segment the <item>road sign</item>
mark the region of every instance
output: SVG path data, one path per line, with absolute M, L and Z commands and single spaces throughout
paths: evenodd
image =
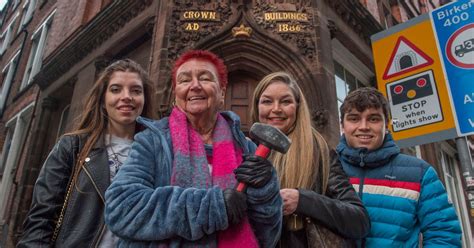
M 402 75 L 415 70 L 432 64 L 433 60 L 428 56 L 420 49 L 403 36 L 400 36 L 398 39 L 387 66 L 383 75 L 383 79 L 388 79 L 400 75 Z
M 443 116 L 435 83 L 432 70 L 428 70 L 393 82 L 386 85 L 390 108 L 392 116 L 397 116 L 396 120 L 392 118 L 394 132 L 411 129 L 417 127 L 424 126 L 433 123 L 443 121 Z
M 398 146 L 404 147 L 435 142 L 447 139 L 451 139 L 457 136 L 448 92 L 444 79 L 444 75 L 430 20 L 429 15 L 423 15 L 372 36 L 372 44 L 378 88 L 389 100 L 392 123 L 388 125 Z
M 454 113 L 458 135 L 462 136 L 474 134 L 474 34 L 474 0 L 463 0 L 453 2 L 431 12 L 431 17 L 436 36 L 441 58 L 443 63 Z

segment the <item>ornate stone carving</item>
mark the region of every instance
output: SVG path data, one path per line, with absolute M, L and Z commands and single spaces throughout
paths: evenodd
M 374 34 L 383 30 L 382 26 L 380 25 L 370 13 L 362 4 L 357 1 L 345 1 L 325 0 L 325 1 L 341 18 L 348 25 L 353 28 L 356 33 L 368 44 L 370 44 L 370 35 Z
M 330 38 L 333 39 L 336 35 L 338 31 L 338 29 L 334 21 L 332 20 L 328 20 L 328 24 L 327 24 L 330 34 Z
M 312 120 L 314 123 L 317 129 L 321 129 L 325 127 L 328 123 L 329 117 L 329 113 L 327 109 L 320 109 L 316 110 L 313 110 L 312 113 Z
M 314 37 L 312 37 L 312 30 L 309 30 L 314 22 L 313 21 L 314 18 L 310 10 L 310 8 L 302 4 L 294 4 L 298 14 L 299 13 L 304 14 L 305 18 L 301 18 L 301 20 L 295 19 L 289 19 L 282 24 L 282 20 L 265 20 L 265 13 L 276 12 L 280 10 L 275 6 L 270 4 L 266 1 L 257 1 L 253 10 L 253 15 L 257 24 L 266 30 L 271 33 L 275 33 L 288 44 L 294 44 L 300 53 L 311 61 L 315 57 L 316 49 L 314 41 Z M 287 12 L 291 14 L 291 11 Z
M 244 23 L 243 25 L 242 23 L 239 27 L 235 27 L 232 29 L 233 37 L 237 38 L 238 37 L 246 37 L 246 38 L 250 37 L 252 32 L 252 28 L 248 27 L 245 27 Z
M 172 13 L 171 20 L 170 30 L 174 30 L 170 34 L 170 45 L 168 51 L 168 58 L 173 61 L 182 51 L 188 48 L 194 47 L 196 43 L 216 33 L 226 24 L 227 24 L 232 13 L 230 4 L 223 1 L 219 1 L 201 0 L 197 1 L 177 0 Z M 183 13 L 188 10 L 205 11 L 210 10 L 216 13 L 218 16 L 218 20 L 187 20 L 182 18 Z M 198 24 L 198 29 L 190 30 L 185 30 L 186 25 L 194 25 Z

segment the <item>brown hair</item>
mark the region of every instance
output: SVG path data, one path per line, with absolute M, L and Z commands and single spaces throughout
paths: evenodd
M 322 194 L 326 191 L 329 175 L 329 149 L 327 143 L 320 133 L 312 127 L 311 117 L 307 102 L 300 88 L 291 75 L 285 72 L 276 72 L 268 75 L 261 80 L 254 91 L 251 115 L 253 122 L 258 122 L 258 106 L 261 95 L 270 84 L 277 82 L 281 82 L 287 85 L 291 90 L 295 98 L 297 105 L 296 119 L 293 127 L 290 128 L 287 135 L 293 141 L 287 153 L 283 154 L 275 152 L 271 154 L 270 159 L 273 163 L 277 171 L 282 188 L 295 188 L 312 189 L 320 172 Z
M 381 92 L 376 89 L 372 87 L 364 87 L 357 89 L 348 94 L 343 103 L 340 107 L 340 120 L 342 125 L 344 118 L 345 114 L 349 112 L 355 108 L 357 111 L 362 112 L 369 108 L 382 109 L 385 118 L 385 122 L 388 123 L 389 117 L 388 115 L 389 111 L 388 103 L 386 99 Z
M 141 116 L 152 118 L 154 117 L 153 96 L 153 84 L 150 79 L 147 72 L 137 63 L 129 59 L 122 59 L 124 60 L 119 60 L 106 67 L 100 74 L 98 78 L 88 94 L 82 112 L 78 117 L 78 123 L 72 132 L 65 134 L 66 135 L 80 135 L 85 137 L 85 141 L 83 146 L 78 155 L 77 162 L 78 167 L 75 165 L 74 178 L 77 178 L 78 173 L 82 168 L 84 159 L 88 156 L 94 145 L 107 129 L 108 123 L 108 115 L 105 109 L 104 104 L 105 93 L 113 73 L 118 71 L 123 72 L 128 72 L 137 73 L 141 80 L 143 85 L 145 103 L 143 109 Z M 137 125 L 136 133 L 144 127 Z

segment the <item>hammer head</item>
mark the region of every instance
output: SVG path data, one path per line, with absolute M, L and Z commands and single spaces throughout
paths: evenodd
M 265 124 L 256 122 L 252 126 L 249 131 L 251 139 L 257 140 L 261 144 L 273 150 L 275 150 L 281 153 L 286 153 L 291 145 L 291 140 L 282 132 L 278 128 Z

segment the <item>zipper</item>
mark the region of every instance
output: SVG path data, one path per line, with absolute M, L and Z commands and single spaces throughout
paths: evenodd
M 87 167 L 83 166 L 83 169 L 89 178 L 92 184 L 97 192 L 103 203 L 105 206 L 105 200 L 100 193 L 100 192 L 90 173 L 87 169 Z M 88 164 L 87 161 L 86 163 Z
M 101 241 L 104 234 L 105 229 L 105 225 L 103 221 L 100 228 L 100 232 L 98 237 L 94 240 L 93 245 L 95 247 L 99 247 L 100 241 Z
M 83 169 L 86 174 L 89 178 L 91 182 L 98 194 L 104 205 L 105 205 L 105 201 L 101 195 L 99 190 L 90 173 L 85 165 L 85 164 L 89 164 L 90 158 L 88 157 L 85 159 L 86 161 L 82 169 Z M 99 236 L 93 241 L 93 245 L 94 247 L 98 247 L 101 239 L 102 239 L 103 235 L 104 235 L 105 227 L 104 221 L 102 221 L 101 224 Z M 102 214 L 103 216 L 103 213 Z
M 358 155 L 360 155 L 360 161 L 359 165 L 362 169 L 362 175 L 360 179 L 359 186 L 359 196 L 362 201 L 363 198 L 363 191 L 364 187 L 365 175 L 366 172 L 364 167 L 365 165 L 364 159 L 365 155 L 366 154 L 362 152 Z

